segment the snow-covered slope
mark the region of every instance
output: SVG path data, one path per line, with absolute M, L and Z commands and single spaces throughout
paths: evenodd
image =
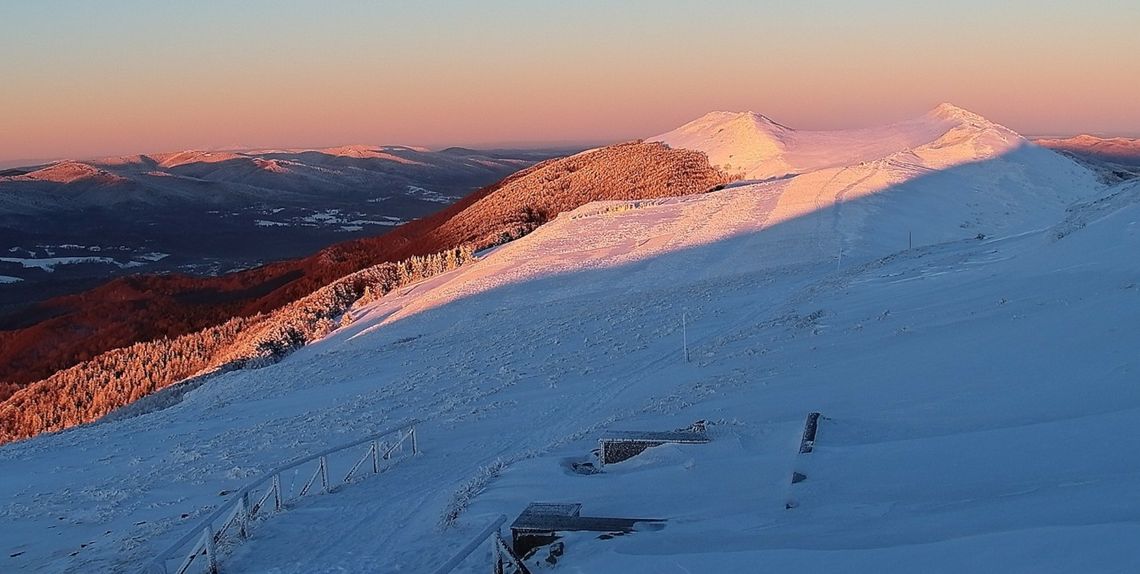
M 852 130 L 820 131 L 795 130 L 754 112 L 713 112 L 667 133 L 652 137 L 647 141 L 661 141 L 675 148 L 704 151 L 712 164 L 751 179 L 765 179 L 895 157 L 922 161 L 927 167 L 940 168 L 989 157 L 1005 152 L 1024 144 L 1025 140 L 1013 132 L 978 115 L 945 102 L 919 118 L 884 126 Z
M 583 502 L 583 514 L 665 518 L 666 528 L 607 540 L 571 535 L 557 571 L 609 572 L 838 570 L 843 571 L 1126 571 L 1139 560 L 1140 502 L 1133 495 L 1140 472 L 1138 361 L 1140 301 L 1140 184 L 1105 189 L 1084 169 L 1057 155 L 1019 142 L 1010 148 L 974 137 L 963 145 L 952 127 L 936 137 L 945 144 L 684 198 L 588 204 L 485 256 L 482 261 L 397 292 L 355 312 L 355 322 L 269 368 L 221 374 L 165 410 L 0 447 L 0 563 L 6 571 L 113 571 L 134 567 L 180 536 L 233 489 L 282 461 L 366 434 L 406 417 L 419 417 L 422 457 L 254 525 L 253 538 L 230 552 L 223 566 L 233 572 L 429 572 L 499 512 L 513 515 L 535 500 Z M 673 429 L 706 418 L 715 442 L 706 446 L 660 447 L 597 476 L 569 473 L 566 460 L 587 456 L 601 429 Z M 438 526 L 463 485 L 501 468 L 450 529 Z M 805 412 L 825 413 L 814 454 L 795 455 Z M 939 151 L 959 144 L 987 152 L 934 169 Z M 691 362 L 681 353 L 684 314 Z M 487 563 L 472 561 L 461 572 L 486 572 Z M 801 484 L 788 484 L 793 469 L 809 475 Z

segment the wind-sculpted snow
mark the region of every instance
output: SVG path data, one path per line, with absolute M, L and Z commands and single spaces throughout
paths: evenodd
M 1140 346 L 1140 204 L 1132 188 L 1104 189 L 1090 172 L 1051 152 L 1020 144 L 1002 153 L 938 169 L 901 155 L 693 196 L 586 204 L 458 269 L 408 286 L 350 311 L 353 322 L 267 368 L 219 374 L 164 410 L 38 437 L 0 448 L 0 525 L 7 534 L 0 555 L 5 571 L 125 571 L 139 566 L 251 478 L 284 461 L 415 417 L 423 454 L 378 477 L 308 501 L 253 525 L 251 540 L 224 548 L 223 569 L 236 572 L 432 571 L 496 515 L 515 515 L 533 501 L 582 502 L 583 514 L 667 519 L 664 529 L 609 538 L 570 533 L 556 570 L 599 572 L 968 571 L 1036 572 L 1127 571 L 1139 560 L 1140 504 L 1132 494 L 1140 475 L 1136 347 Z M 601 430 L 668 430 L 707 419 L 712 444 L 662 446 L 588 477 L 571 471 L 569 462 L 587 460 Z M 823 412 L 813 453 L 796 457 L 804 414 Z M 460 572 L 486 572 L 481 551 Z M 682 316 L 690 358 L 682 352 Z M 808 477 L 792 486 L 793 470 Z

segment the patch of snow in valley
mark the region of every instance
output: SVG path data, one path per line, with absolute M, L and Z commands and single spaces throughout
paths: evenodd
M 383 216 L 381 220 L 363 219 L 364 214 L 360 213 L 347 214 L 338 209 L 330 209 L 319 212 L 315 212 L 304 216 L 291 218 L 288 222 L 275 221 L 261 219 L 255 220 L 255 224 L 262 227 L 279 226 L 297 226 L 314 227 L 319 226 L 336 227 L 344 231 L 360 231 L 366 225 L 389 226 L 396 226 L 402 224 L 403 220 L 399 217 Z
M 38 268 L 44 271 L 50 272 L 54 271 L 56 266 L 65 265 L 87 263 L 109 264 L 123 267 L 127 263 L 121 263 L 112 258 L 106 257 L 60 257 L 38 258 L 20 258 L 0 257 L 0 262 L 17 263 L 21 265 L 25 268 Z
M 406 194 L 420 200 L 437 203 L 442 203 L 447 204 L 452 203 L 457 199 L 456 197 L 444 195 L 438 192 L 414 185 L 408 185 L 406 188 Z
M 111 257 L 87 256 L 28 258 L 0 257 L 0 262 L 20 264 L 25 269 L 39 269 L 46 272 L 54 272 L 59 265 L 92 264 L 99 264 L 114 265 L 122 269 L 139 267 L 167 258 L 169 254 L 157 252 L 149 252 L 134 255 L 136 260 L 121 261 Z M 100 247 L 85 247 L 89 251 L 100 251 Z M 60 248 L 76 248 L 79 246 L 60 246 Z
M 309 223 L 329 224 L 334 223 L 339 223 L 343 220 L 339 209 L 330 209 L 321 212 L 317 212 L 301 218 L 301 221 Z

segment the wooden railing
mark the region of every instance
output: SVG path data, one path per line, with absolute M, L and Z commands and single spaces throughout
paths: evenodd
M 508 518 L 504 515 L 500 515 L 493 520 L 450 559 L 433 571 L 433 574 L 449 574 L 460 565 L 486 541 L 490 540 L 490 552 L 492 563 L 492 573 L 497 574 L 506 574 L 508 567 L 513 574 L 531 574 L 525 564 L 504 541 L 501 532 L 501 528 Z
M 155 557 L 144 572 L 151 574 L 169 574 L 169 561 L 181 559 L 180 565 L 174 570 L 175 574 L 184 574 L 194 568 L 215 574 L 219 571 L 218 544 L 232 534 L 238 541 L 249 537 L 251 520 L 271 512 L 281 511 L 289 501 L 307 495 L 319 481 L 321 493 L 333 492 L 336 487 L 329 478 L 332 467 L 356 461 L 348 470 L 341 483 L 349 483 L 367 461 L 372 474 L 379 474 L 400 459 L 406 445 L 410 446 L 411 457 L 419 453 L 415 426 L 419 421 L 412 420 L 350 443 L 331 448 L 305 457 L 273 470 L 234 493 L 233 497 L 182 538 Z M 310 466 L 314 468 L 313 474 L 296 495 L 283 492 L 281 477 L 287 471 L 297 471 Z M 346 463 L 342 456 L 349 450 L 366 444 L 370 446 L 359 459 L 349 458 Z

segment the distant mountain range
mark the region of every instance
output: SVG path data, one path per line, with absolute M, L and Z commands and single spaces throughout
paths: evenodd
M 324 149 L 229 152 L 190 151 L 52 163 L 0 171 L 0 312 L 49 296 L 67 294 L 128 273 L 167 271 L 210 276 L 286 258 L 304 256 L 338 241 L 381 234 L 406 221 L 427 215 L 534 162 L 577 150 L 519 150 L 479 151 L 457 148 L 434 151 L 412 147 L 355 145 Z
M 1118 138 L 1102 138 L 1086 134 L 1070 138 L 1040 138 L 1033 140 L 1036 144 L 1052 149 L 1066 152 L 1079 156 L 1117 163 L 1128 166 L 1140 167 L 1140 139 Z
M 1140 176 L 1140 140 L 1124 138 L 1101 138 L 1089 135 L 1082 135 L 1070 138 L 1035 138 L 1034 143 L 1061 153 L 1073 159 L 1097 172 L 1102 181 L 1113 184 Z
M 353 145 L 325 149 L 234 152 L 191 151 L 106 158 L 86 161 L 61 161 L 41 166 L 0 171 L 2 190 L 0 205 L 5 213 L 33 214 L 38 212 L 187 202 L 221 206 L 237 201 L 309 201 L 313 198 L 336 199 L 339 193 L 360 197 L 375 192 L 392 193 L 395 185 L 439 187 L 437 192 L 452 191 L 473 176 L 510 169 L 515 170 L 545 158 L 564 153 L 516 151 L 488 152 L 454 148 L 438 151 L 402 146 L 375 146 Z

